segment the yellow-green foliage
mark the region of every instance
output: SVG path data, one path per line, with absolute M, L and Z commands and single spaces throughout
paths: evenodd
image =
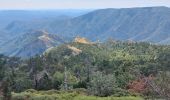
M 145 100 L 140 97 L 134 97 L 130 96 L 126 97 L 102 97 L 88 96 L 79 96 L 74 99 L 75 100 Z
M 0 96 L 0 100 L 3 100 L 3 98 L 4 97 Z
M 111 97 L 113 96 L 107 97 L 100 97 L 92 96 L 88 96 L 84 93 L 79 91 L 67 91 L 69 92 L 59 91 L 54 90 L 46 91 L 41 91 L 30 90 L 20 93 L 12 93 L 12 100 L 144 100 L 140 97 L 134 97 L 130 96 L 126 97 Z

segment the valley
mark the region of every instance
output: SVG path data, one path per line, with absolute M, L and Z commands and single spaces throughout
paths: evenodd
M 169 100 L 170 96 L 170 16 L 170 8 L 161 6 L 154 7 L 117 8 L 95 9 L 82 9 L 38 10 L 4 10 L 0 11 L 0 100 L 147 100 Z

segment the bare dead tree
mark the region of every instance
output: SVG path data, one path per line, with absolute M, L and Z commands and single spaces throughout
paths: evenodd
M 67 67 L 65 65 L 64 70 L 64 89 L 67 90 L 68 90 L 68 82 L 67 71 Z

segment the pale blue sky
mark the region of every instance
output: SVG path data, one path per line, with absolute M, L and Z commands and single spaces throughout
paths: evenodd
M 121 8 L 138 7 L 156 6 L 165 6 L 170 7 L 170 0 L 0 0 L 0 9 L 71 9 L 69 8 L 74 9 L 90 9 L 107 8 Z

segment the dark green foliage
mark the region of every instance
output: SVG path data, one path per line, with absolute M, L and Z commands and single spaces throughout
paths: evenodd
M 45 73 L 43 76 L 39 81 L 37 87 L 38 90 L 48 90 L 52 88 L 52 81 Z
M 14 88 L 12 89 L 16 92 L 22 92 L 24 90 L 32 88 L 34 86 L 32 85 L 33 81 L 28 77 L 22 76 L 17 76 L 19 77 L 15 78 L 15 80 L 12 87 Z M 22 75 L 24 75 L 23 73 Z
M 96 72 L 96 74 L 95 72 L 90 81 L 90 83 L 88 89 L 91 94 L 98 96 L 108 96 L 112 95 L 115 89 L 116 88 L 117 88 L 116 80 L 114 76 L 112 75 L 104 75 L 104 74 L 100 72 Z
M 55 74 L 53 76 L 53 88 L 56 89 L 60 89 L 60 87 L 63 82 L 64 78 L 64 74 L 59 72 L 55 72 Z
M 0 81 L 2 81 L 5 75 L 5 67 L 4 69 L 6 61 L 3 55 L 0 55 Z
M 7 57 L 6 57 L 2 55 L 0 55 L 0 90 L 3 100 L 11 100 L 11 91 L 10 82 L 8 74 L 6 74 L 7 70 L 5 67 L 5 66 L 7 62 Z
M 87 81 L 79 81 L 78 83 L 73 85 L 73 88 L 83 88 L 87 89 Z
M 2 86 L 3 99 L 6 100 L 11 100 L 11 93 L 10 84 L 8 79 L 7 79 L 3 81 L 2 80 L 1 88 Z

